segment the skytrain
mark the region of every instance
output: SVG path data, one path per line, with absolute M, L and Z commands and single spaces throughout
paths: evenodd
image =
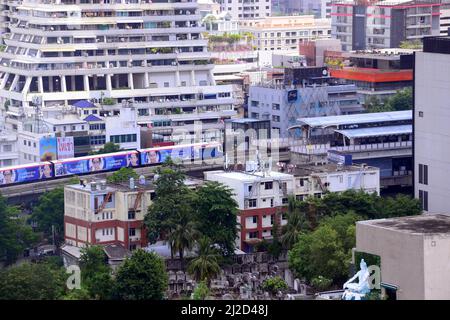
M 97 172 L 103 172 L 116 171 L 123 167 L 144 167 L 163 163 L 169 157 L 175 161 L 181 161 L 184 165 L 196 161 L 223 157 L 222 145 L 217 142 L 210 142 L 208 143 L 201 143 L 167 146 L 143 149 L 138 149 L 123 151 L 112 153 L 49 161 L 0 168 L 0 187 L 50 180 L 77 175 L 82 175 Z

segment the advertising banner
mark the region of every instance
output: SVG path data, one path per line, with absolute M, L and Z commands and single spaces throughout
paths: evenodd
M 57 140 L 57 154 L 58 160 L 72 158 L 74 157 L 74 138 L 72 137 L 58 137 Z
M 32 165 L 25 167 L 13 168 L 15 167 L 10 168 L 0 169 L 0 184 L 9 184 L 25 182 L 31 182 L 48 178 L 52 178 L 53 176 L 52 168 L 50 163 L 46 164 Z
M 40 153 L 40 160 L 43 161 L 47 161 L 56 160 L 57 158 L 57 138 L 55 137 L 45 137 L 40 139 L 39 147 Z

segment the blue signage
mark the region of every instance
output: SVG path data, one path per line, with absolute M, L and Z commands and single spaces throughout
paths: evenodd
M 345 154 L 335 150 L 328 150 L 327 157 L 329 161 L 336 163 L 341 163 L 344 165 L 352 165 L 352 155 L 350 154 Z

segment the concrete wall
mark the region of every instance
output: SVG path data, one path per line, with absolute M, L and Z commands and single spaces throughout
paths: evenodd
M 415 174 L 414 179 L 415 197 L 419 198 L 419 190 L 428 191 L 428 213 L 450 214 L 450 209 L 448 198 L 450 191 L 449 181 L 450 177 L 450 126 L 450 112 L 448 106 L 450 99 L 450 55 L 442 54 L 417 52 L 415 66 L 415 88 L 414 135 L 415 143 L 414 166 Z M 428 185 L 418 183 L 418 172 L 419 164 L 428 165 Z
M 424 257 L 425 279 L 425 299 L 429 300 L 442 299 L 450 299 L 450 236 L 426 236 L 424 239 Z

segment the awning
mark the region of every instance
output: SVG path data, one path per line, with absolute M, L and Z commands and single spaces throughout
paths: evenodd
M 362 138 L 367 137 L 388 136 L 392 135 L 411 134 L 412 132 L 412 125 L 399 125 L 395 126 L 372 127 L 368 128 L 352 129 L 336 130 L 334 131 L 343 135 L 348 138 Z

